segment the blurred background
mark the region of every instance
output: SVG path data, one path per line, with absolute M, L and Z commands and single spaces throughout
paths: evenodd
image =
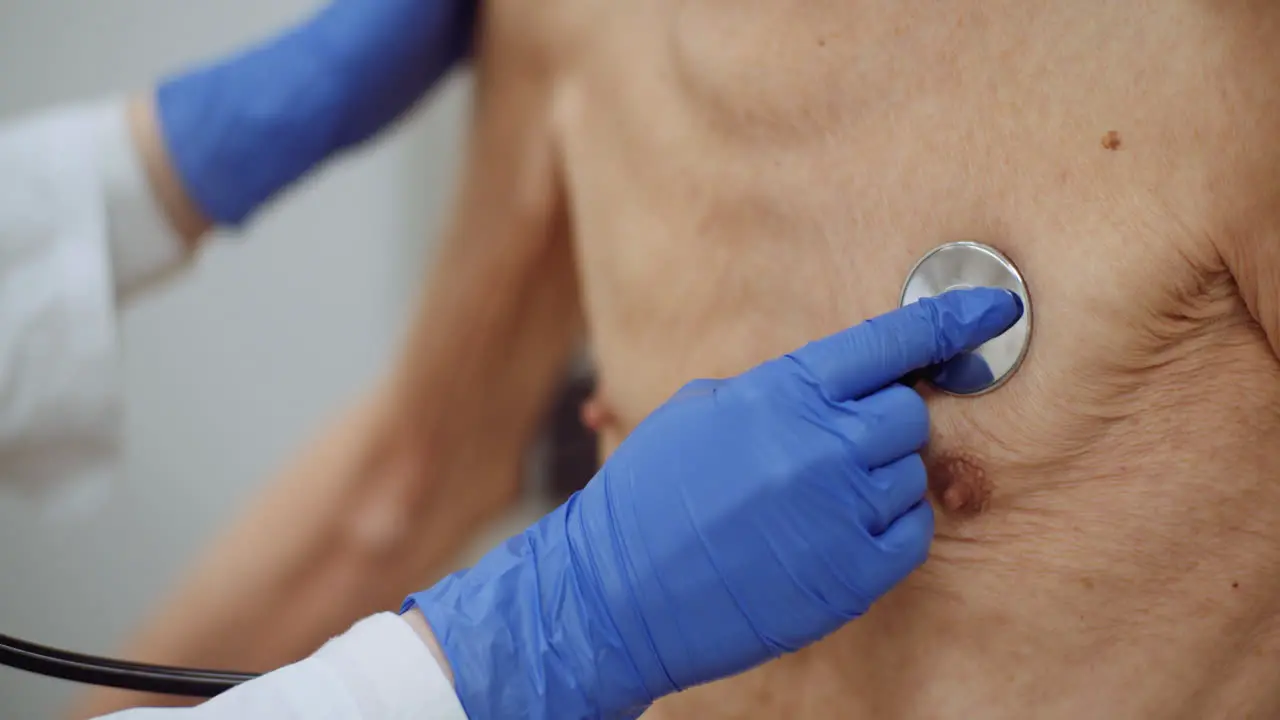
M 467 103 L 468 79 L 461 73 L 390 134 L 330 165 L 266 211 L 243 236 L 214 240 L 189 276 L 132 306 L 124 318 L 127 393 L 128 469 L 100 509 L 88 518 L 51 526 L 11 500 L 0 509 L 0 632 L 92 653 L 112 653 L 175 580 L 181 568 L 318 427 L 371 382 L 389 359 L 420 283 L 426 253 L 450 196 Z M 7 119 L 58 103 L 135 91 L 185 64 L 218 56 L 296 20 L 320 4 L 312 0 L 0 0 L 0 117 Z M 52 719 L 64 711 L 74 686 L 0 669 L 0 717 Z

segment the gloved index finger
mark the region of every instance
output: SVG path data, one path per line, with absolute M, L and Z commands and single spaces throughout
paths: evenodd
M 1022 316 L 1022 301 L 1011 291 L 993 288 L 974 288 L 951 291 L 916 302 L 809 344 L 786 356 L 806 367 L 828 396 L 836 400 L 854 400 L 877 391 L 912 371 L 943 362 L 962 352 L 972 350 L 1007 331 Z

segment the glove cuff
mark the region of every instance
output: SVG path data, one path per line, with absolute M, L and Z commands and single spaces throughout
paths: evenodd
M 574 520 L 574 499 L 486 555 L 475 567 L 450 576 L 432 588 L 407 597 L 401 612 L 417 606 L 429 623 L 453 671 L 457 693 L 469 718 L 524 717 L 533 720 L 569 720 L 579 718 L 635 718 L 647 707 L 648 696 L 627 651 L 615 631 L 612 621 L 600 606 L 589 575 L 585 579 L 565 530 Z
M 467 51 L 475 3 L 440 0 L 336 0 L 304 24 L 229 59 L 167 80 L 157 91 L 160 120 L 168 150 L 191 198 L 210 220 L 225 227 L 243 223 L 256 209 L 335 152 L 364 141 L 401 115 Z
M 208 219 L 223 227 L 242 224 L 255 210 L 326 157 L 333 148 L 334 127 L 344 111 L 342 82 L 328 66 L 324 54 L 310 45 L 306 25 L 263 46 L 250 49 L 232 59 L 170 78 L 159 86 L 156 99 L 160 126 L 168 152 L 190 198 Z

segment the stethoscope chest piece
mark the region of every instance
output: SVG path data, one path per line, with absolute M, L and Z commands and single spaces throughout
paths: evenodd
M 975 287 L 995 287 L 1009 290 L 1019 295 L 1024 307 L 1023 315 L 1009 330 L 972 351 L 941 365 L 931 368 L 923 375 L 928 382 L 942 391 L 953 395 L 970 396 L 989 392 L 999 387 L 1015 373 L 1023 361 L 1030 343 L 1032 326 L 1032 304 L 1023 277 L 1010 260 L 994 248 L 978 242 L 963 241 L 944 244 L 928 252 L 912 268 L 902 289 L 900 305 L 905 305 L 955 289 Z

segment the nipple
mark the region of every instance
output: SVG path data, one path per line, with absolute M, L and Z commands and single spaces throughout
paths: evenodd
M 929 490 L 945 514 L 959 516 L 972 516 L 981 513 L 988 507 L 992 493 L 992 486 L 980 461 L 970 453 L 960 451 L 928 452 L 924 454 Z
M 616 417 L 601 397 L 601 393 L 597 390 L 581 405 L 580 416 L 582 424 L 593 433 L 599 433 L 606 427 L 616 422 Z

